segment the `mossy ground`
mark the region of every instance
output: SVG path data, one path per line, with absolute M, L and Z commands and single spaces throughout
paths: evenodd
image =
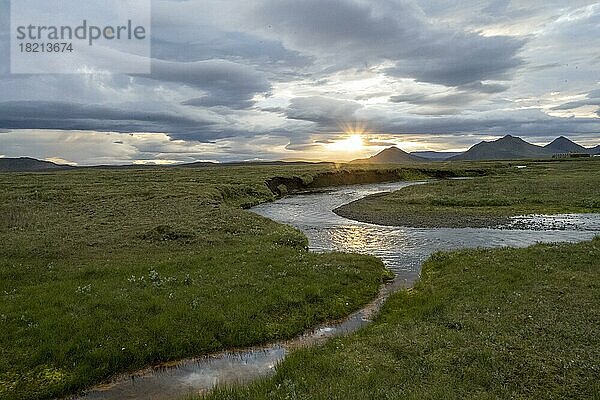
M 297 165 L 276 167 L 270 166 L 110 170 L 88 169 L 48 173 L 0 174 L 0 399 L 41 399 L 72 393 L 115 374 L 174 359 L 189 357 L 227 348 L 251 345 L 293 336 L 322 321 L 345 316 L 375 296 L 382 281 L 390 276 L 379 260 L 371 257 L 342 254 L 313 254 L 306 252 L 306 238 L 299 232 L 242 209 L 274 198 L 264 181 L 273 176 L 299 176 L 309 187 L 320 174 L 331 172 L 322 184 L 343 184 L 358 169 L 362 180 L 373 178 L 368 171 L 379 171 L 381 167 L 351 167 L 350 173 L 336 174 L 343 168 L 335 165 Z M 442 165 L 423 169 L 392 167 L 394 179 L 422 179 L 441 169 L 461 175 L 469 170 Z M 482 172 L 478 166 L 472 173 Z
M 499 175 L 475 177 L 469 180 L 446 180 L 403 189 L 389 194 L 371 196 L 340 207 L 335 212 L 344 217 L 377 224 L 416 227 L 479 227 L 498 226 L 507 223 L 511 216 L 530 214 L 544 214 L 600 212 L 600 160 L 590 160 L 535 163 L 522 163 L 528 168 L 510 168 Z
M 421 279 L 415 287 L 391 296 L 374 324 L 349 337 L 334 339 L 325 345 L 292 353 L 278 368 L 275 376 L 242 388 L 222 388 L 207 397 L 211 400 L 259 399 L 599 399 L 600 392 L 600 237 L 592 241 L 576 244 L 545 244 L 523 249 L 468 250 L 435 254 L 424 265 Z M 600 177 L 598 160 L 580 162 L 527 163 L 528 168 L 509 171 L 500 175 L 457 181 L 444 181 L 404 189 L 392 194 L 372 197 L 352 204 L 356 219 L 373 221 L 375 216 L 385 221 L 395 217 L 402 222 L 414 214 L 422 217 L 418 226 L 460 226 L 474 217 L 489 221 L 515 214 L 600 211 Z
M 543 399 L 600 399 L 600 242 L 599 238 L 586 243 L 538 245 L 523 249 L 470 250 L 436 254 L 425 264 L 421 281 L 412 289 L 396 293 L 386 303 L 380 315 L 372 325 L 347 338 L 334 339 L 325 345 L 292 353 L 279 367 L 275 376 L 244 388 L 220 389 L 207 398 L 211 400 L 256 399 Z

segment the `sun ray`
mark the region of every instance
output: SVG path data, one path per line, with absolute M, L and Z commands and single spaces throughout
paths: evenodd
M 337 140 L 327 145 L 329 151 L 354 153 L 359 151 L 364 148 L 363 139 L 360 134 L 353 134 L 341 140 Z

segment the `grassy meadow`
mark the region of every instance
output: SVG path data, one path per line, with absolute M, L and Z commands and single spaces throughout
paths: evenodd
M 420 281 L 412 288 L 392 295 L 373 324 L 346 338 L 336 338 L 322 346 L 295 351 L 279 366 L 274 377 L 240 388 L 222 388 L 206 397 L 211 400 L 262 399 L 599 399 L 600 393 L 600 237 L 592 241 L 576 244 L 544 244 L 522 249 L 477 249 L 435 254 L 425 263 Z M 363 210 L 388 218 L 398 211 L 401 222 L 409 212 L 464 221 L 473 216 L 483 216 L 488 222 L 509 215 L 537 212 L 599 212 L 600 163 L 590 160 L 581 162 L 528 163 L 525 169 L 510 168 L 501 174 L 460 181 L 440 181 L 358 201 L 352 205 L 360 220 Z
M 390 276 L 380 261 L 373 257 L 343 254 L 312 254 L 306 251 L 307 239 L 300 232 L 243 210 L 249 206 L 275 198 L 264 182 L 271 177 L 298 177 L 307 187 L 389 179 L 424 179 L 440 175 L 477 175 L 503 169 L 496 164 L 470 167 L 440 165 L 409 168 L 354 167 L 341 171 L 334 165 L 251 166 L 203 168 L 87 169 L 42 173 L 0 173 L 0 399 L 44 399 L 73 393 L 114 375 L 161 362 L 290 337 L 324 320 L 340 318 L 355 310 L 375 296 L 381 283 Z
M 365 222 L 415 227 L 484 227 L 501 225 L 508 222 L 508 218 L 514 215 L 600 212 L 600 159 L 587 159 L 582 161 L 544 162 L 524 162 L 519 165 L 527 168 L 518 168 L 516 163 L 499 174 L 478 177 L 468 180 L 445 180 L 426 185 L 408 187 L 392 193 L 370 196 L 339 208 L 335 212 L 341 216 Z
M 390 274 L 376 258 L 349 254 L 313 254 L 306 251 L 307 239 L 299 232 L 244 210 L 276 197 L 264 182 L 271 181 L 279 193 L 325 186 L 388 180 L 417 180 L 470 175 L 474 180 L 442 181 L 421 188 L 454 188 L 448 199 L 460 191 L 453 185 L 479 185 L 479 196 L 489 196 L 490 182 L 506 182 L 494 196 L 510 195 L 508 180 L 554 183 L 560 204 L 553 204 L 546 195 L 543 206 L 550 210 L 596 210 L 589 193 L 597 193 L 593 172 L 597 162 L 534 163 L 519 171 L 513 163 L 437 163 L 408 167 L 307 165 L 194 168 L 86 169 L 56 172 L 0 174 L 0 399 L 46 399 L 74 393 L 117 374 L 164 362 L 291 337 L 320 322 L 343 317 L 370 300 Z M 275 378 L 244 388 L 216 392 L 214 398 L 352 398 L 443 397 L 456 392 L 483 398 L 526 392 L 515 380 L 540 367 L 539 377 L 556 379 L 559 370 L 572 390 L 598 390 L 586 380 L 598 368 L 597 361 L 597 277 L 598 241 L 580 245 L 540 246 L 526 250 L 476 251 L 437 256 L 428 263 L 423 281 L 414 290 L 398 294 L 390 301 L 376 324 L 355 336 L 296 353 L 284 362 Z M 544 334 L 544 343 L 521 341 L 526 333 Z M 551 355 L 546 345 L 556 351 L 548 365 L 544 360 Z M 531 324 L 524 333 L 516 322 Z M 519 293 L 519 302 L 505 303 Z M 585 330 L 589 347 L 580 339 Z M 569 358 L 572 343 L 577 358 Z M 464 208 L 460 200 L 453 210 Z M 531 394 L 543 387 L 533 385 Z
M 322 346 L 293 352 L 278 368 L 275 376 L 244 388 L 220 389 L 207 398 L 211 400 L 258 399 L 345 399 L 599 399 L 600 392 L 600 237 L 592 241 L 578 244 L 545 244 L 522 249 L 469 250 L 435 254 L 425 263 L 421 280 L 414 288 L 393 294 L 374 323 L 349 337 L 334 339 Z

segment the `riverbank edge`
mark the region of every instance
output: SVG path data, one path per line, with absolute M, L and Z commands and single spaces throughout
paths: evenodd
M 321 376 L 315 381 L 305 383 L 306 373 L 297 387 L 291 377 L 302 362 L 313 362 L 323 352 L 331 352 L 334 345 L 336 349 L 344 348 L 352 340 L 364 339 L 373 334 L 381 334 L 381 330 L 392 325 L 394 317 L 407 319 L 417 318 L 442 308 L 428 304 L 440 302 L 442 298 L 434 293 L 444 287 L 438 283 L 444 272 L 448 272 L 448 260 L 452 260 L 465 256 L 499 254 L 514 254 L 542 252 L 546 250 L 559 252 L 563 249 L 569 249 L 573 247 L 591 247 L 597 249 L 596 245 L 600 244 L 600 235 L 590 240 L 574 243 L 540 243 L 522 248 L 505 247 L 496 249 L 466 249 L 435 252 L 424 262 L 421 276 L 412 287 L 392 294 L 383 305 L 380 311 L 371 324 L 350 337 L 342 338 L 319 349 L 301 351 L 273 377 L 262 379 L 248 385 L 229 387 L 221 387 L 211 393 L 189 398 L 201 400 L 264 398 L 267 392 L 272 399 L 284 398 L 280 395 L 291 389 L 296 396 L 309 386 L 316 386 L 320 379 L 332 379 Z M 442 321 L 446 329 L 453 334 L 461 331 L 464 327 L 463 323 L 452 321 Z M 425 396 L 429 398 L 447 398 L 448 391 L 441 388 L 437 393 L 438 397 Z M 554 269 L 538 265 L 535 267 L 546 273 L 554 273 Z M 470 268 L 458 263 L 458 270 L 469 271 Z M 396 308 L 402 303 L 406 303 L 400 312 Z M 594 394 L 600 393 L 600 386 L 596 385 Z M 330 387 L 319 394 L 327 393 L 333 389 Z M 515 297 L 521 296 L 521 292 L 514 292 Z M 341 370 L 335 371 L 339 374 L 344 374 Z M 346 377 L 338 375 L 340 380 Z M 367 391 L 375 389 L 369 386 Z M 531 314 L 525 318 L 532 319 Z M 361 384 L 354 381 L 355 386 Z M 483 277 L 477 276 L 478 281 Z
M 359 205 L 366 201 L 373 200 L 390 194 L 390 192 L 373 194 L 331 210 L 338 216 L 355 221 L 385 226 L 397 226 L 413 228 L 433 229 L 442 228 L 473 228 L 506 229 L 506 226 L 511 222 L 511 218 L 522 214 L 517 214 L 504 216 L 481 215 L 465 217 L 450 213 L 441 213 L 433 215 L 420 214 L 399 213 L 392 215 L 382 215 L 359 208 Z
M 242 204 L 238 207 L 247 211 L 252 207 L 259 204 L 272 202 L 282 197 L 317 190 L 345 186 L 407 181 L 417 181 L 425 179 L 449 179 L 465 175 L 474 176 L 481 176 L 495 173 L 495 169 L 477 168 L 468 168 L 453 170 L 399 166 L 395 168 L 375 169 L 356 169 L 321 172 L 309 176 L 274 177 L 266 180 L 265 184 L 273 194 L 272 199 Z M 86 394 L 123 381 L 134 379 L 162 369 L 176 368 L 187 363 L 221 354 L 256 349 L 260 349 L 280 343 L 286 343 L 308 334 L 325 326 L 335 325 L 347 320 L 353 315 L 365 309 L 382 300 L 382 294 L 389 283 L 394 280 L 395 274 L 384 265 L 385 272 L 382 277 L 382 282 L 374 296 L 359 304 L 346 315 L 337 319 L 326 320 L 276 341 L 259 342 L 250 346 L 226 348 L 213 352 L 160 363 L 147 366 L 141 369 L 118 373 L 95 385 L 84 389 L 76 393 L 54 399 L 72 400 Z M 277 186 L 273 190 L 273 182 L 278 182 Z M 375 311 L 375 315 L 379 312 L 380 304 Z M 298 231 L 302 236 L 306 237 L 302 232 Z
M 265 184 L 277 199 L 290 194 L 295 194 L 320 189 L 354 185 L 406 181 L 414 181 L 432 179 L 445 179 L 493 175 L 501 172 L 502 168 L 498 166 L 482 167 L 455 166 L 450 167 L 442 166 L 438 168 L 400 165 L 396 167 L 374 168 L 353 168 L 349 169 L 341 168 L 336 171 L 319 172 L 313 175 L 295 176 L 275 176 L 265 180 Z
M 324 344 L 333 339 L 351 335 L 364 327 L 336 335 L 324 337 L 317 343 L 302 343 L 306 338 L 316 334 L 322 329 L 340 325 L 349 320 L 359 313 L 363 313 L 368 319 L 368 324 L 372 323 L 378 316 L 384 306 L 387 299 L 399 290 L 406 290 L 413 287 L 406 285 L 395 289 L 391 289 L 394 277 L 388 275 L 380 286 L 376 296 L 364 303 L 344 317 L 324 321 L 292 336 L 278 340 L 261 343 L 245 347 L 233 347 L 204 354 L 181 359 L 168 361 L 153 365 L 131 372 L 120 373 L 79 393 L 53 399 L 57 400 L 77 400 L 82 396 L 106 389 L 116 385 L 137 379 L 142 379 L 150 375 L 168 370 L 177 369 L 209 359 L 217 359 L 224 355 L 240 353 L 248 353 L 266 350 L 270 348 L 279 347 L 292 351 Z M 205 394 L 209 394 L 219 386 L 209 389 Z

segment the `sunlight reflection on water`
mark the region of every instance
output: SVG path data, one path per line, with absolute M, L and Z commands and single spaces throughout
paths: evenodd
M 513 226 L 519 230 L 468 228 L 424 229 L 382 226 L 352 221 L 338 216 L 331 211 L 340 206 L 374 193 L 396 190 L 421 182 L 393 183 L 344 187 L 326 192 L 291 196 L 253 208 L 252 211 L 281 223 L 289 224 L 303 231 L 309 239 L 310 249 L 317 252 L 332 251 L 351 252 L 374 255 L 382 259 L 388 268 L 397 274 L 396 281 L 383 287 L 380 296 L 366 307 L 338 323 L 326 324 L 292 340 L 238 351 L 224 352 L 196 359 L 179 362 L 172 366 L 150 369 L 135 374 L 135 380 L 124 376 L 110 384 L 95 388 L 80 398 L 88 400 L 105 399 L 175 399 L 189 394 L 206 392 L 218 385 L 242 384 L 273 373 L 278 362 L 284 359 L 290 350 L 323 342 L 331 337 L 353 332 L 369 323 L 391 292 L 411 284 L 418 278 L 422 264 L 434 251 L 477 247 L 526 246 L 539 242 L 573 242 L 591 239 L 600 233 L 600 214 L 522 217 L 515 219 Z
M 310 249 L 317 252 L 332 251 L 351 252 L 374 255 L 382 259 L 386 265 L 398 275 L 398 279 L 412 284 L 418 278 L 422 263 L 435 251 L 482 247 L 522 247 L 541 242 L 572 242 L 591 239 L 600 233 L 600 214 L 575 214 L 555 216 L 518 216 L 507 228 L 515 229 L 463 228 L 440 228 L 432 229 L 386 226 L 377 225 L 348 220 L 333 213 L 333 209 L 371 194 L 395 190 L 424 182 L 399 182 L 392 183 L 343 187 L 329 192 L 290 196 L 271 203 L 260 205 L 252 210 L 258 214 L 295 227 L 303 231 L 309 239 Z

